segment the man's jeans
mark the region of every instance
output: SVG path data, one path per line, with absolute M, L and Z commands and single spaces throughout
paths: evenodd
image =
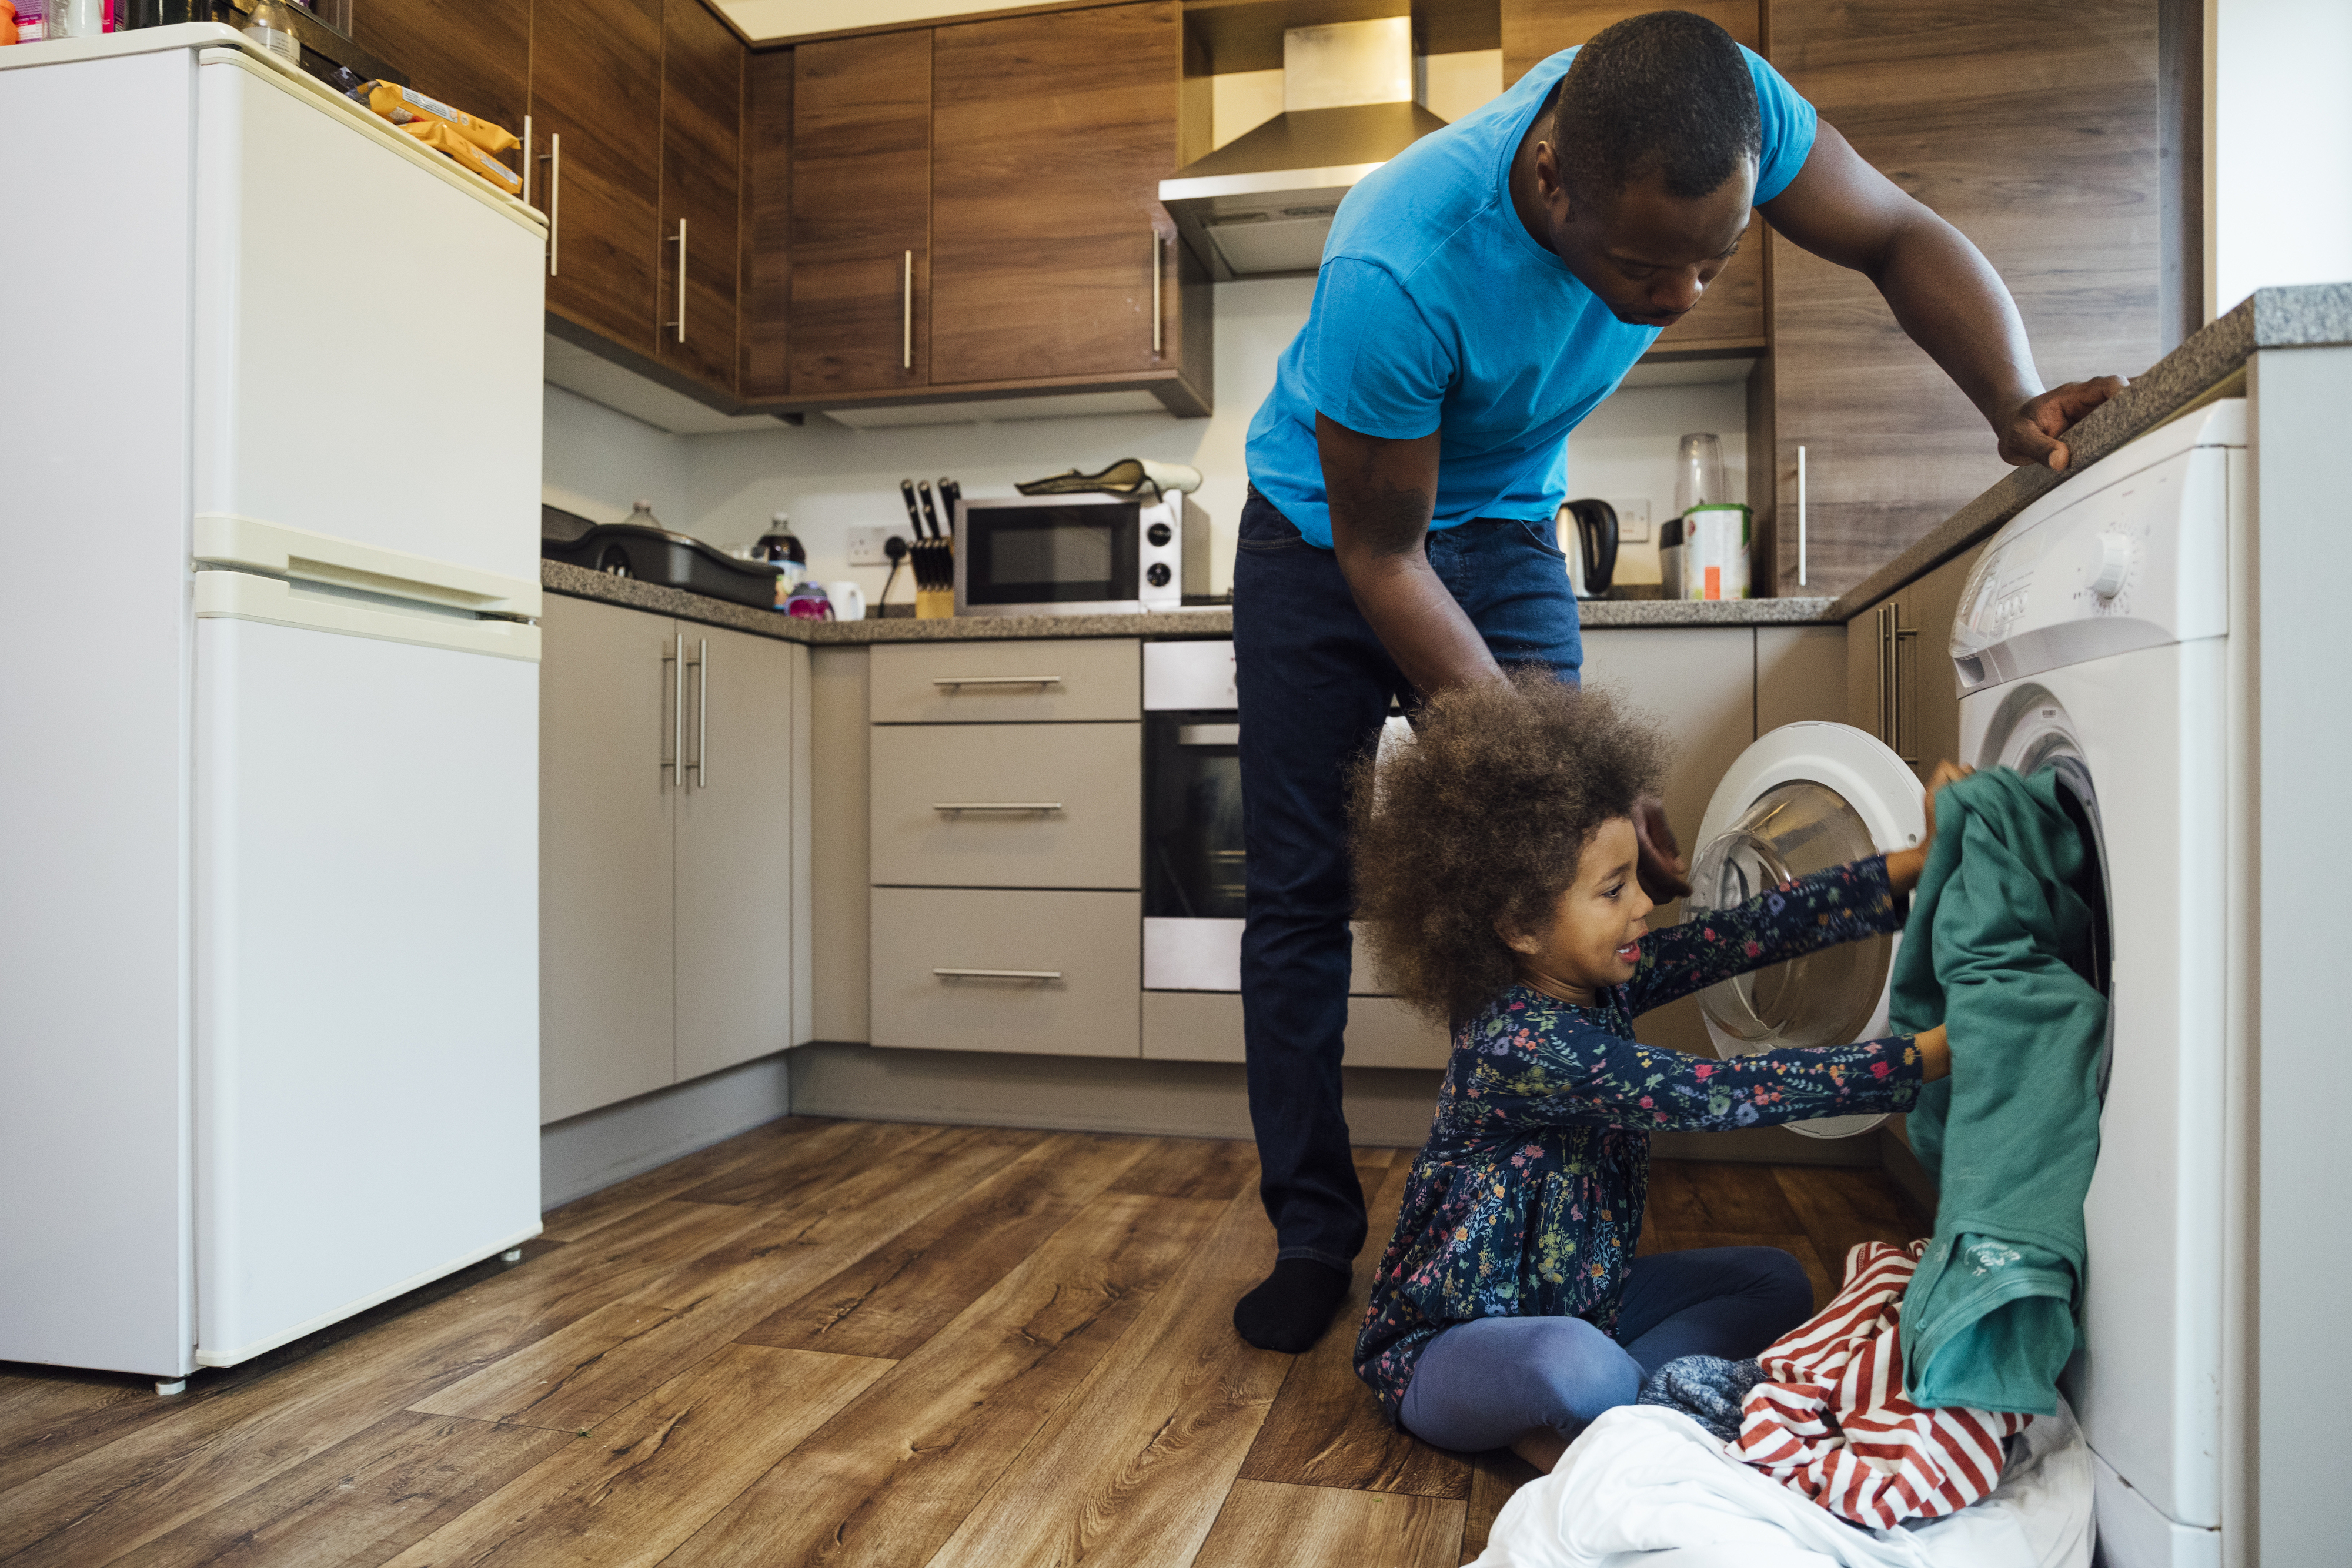
M 1307 1258 L 1347 1271 L 1365 1239 L 1366 1216 L 1342 1109 L 1341 1061 L 1351 967 L 1351 898 L 1345 810 L 1346 771 L 1375 743 L 1393 697 L 1410 708 L 1417 697 L 1356 606 L 1332 552 L 1308 544 L 1279 510 L 1252 489 L 1241 516 L 1234 580 L 1234 632 L 1246 859 L 1247 921 L 1241 960 L 1250 1106 L 1262 1167 L 1261 1195 L 1276 1230 L 1278 1258 Z M 1484 518 L 1428 534 L 1427 557 L 1501 664 L 1543 664 L 1573 681 L 1581 661 L 1577 610 L 1562 557 L 1546 524 Z

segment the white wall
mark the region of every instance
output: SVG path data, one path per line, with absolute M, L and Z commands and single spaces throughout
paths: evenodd
M 1195 464 L 1206 477 L 1195 498 L 1212 526 L 1213 592 L 1230 588 L 1234 533 L 1247 485 L 1244 445 L 1249 422 L 1272 387 L 1276 360 L 1304 322 L 1312 294 L 1311 278 L 1245 280 L 1216 287 L 1216 414 L 1204 421 L 1152 413 L 855 430 L 813 414 L 805 426 L 675 437 L 566 391 L 547 388 L 543 497 L 599 522 L 620 519 L 642 496 L 666 525 L 725 548 L 747 545 L 767 529 L 773 512 L 787 511 L 819 580 L 852 578 L 877 595 L 888 569 L 847 566 L 846 529 L 859 525 L 905 528 L 898 479 L 956 477 L 971 496 L 1012 496 L 1014 484 L 1076 466 L 1089 471 L 1131 455 Z M 1687 431 L 1720 434 L 1732 495 L 1743 493 L 1745 387 L 1735 384 L 1628 387 L 1602 404 L 1569 442 L 1571 494 L 1651 502 L 1651 539 L 1622 547 L 1618 581 L 1656 582 L 1655 527 L 1671 511 L 1675 443 Z M 911 574 L 901 570 L 891 597 L 911 601 Z
M 2232 308 L 2258 287 L 2352 280 L 2352 4 L 2346 0 L 2207 0 L 2207 318 Z
M 638 498 L 651 501 L 656 517 L 671 528 L 690 532 L 686 479 L 688 456 L 687 441 L 551 384 L 544 387 L 542 501 L 602 523 L 624 520 Z

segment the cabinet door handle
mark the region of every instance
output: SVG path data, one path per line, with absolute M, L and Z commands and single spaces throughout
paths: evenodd
M 695 787 L 707 789 L 708 705 L 710 677 L 707 639 L 698 639 L 698 657 L 690 663 L 697 673 L 696 681 L 698 716 L 695 727 L 696 749 L 690 766 L 695 775 Z
M 1900 601 L 1880 606 L 1875 616 L 1878 638 L 1879 720 L 1881 737 L 1906 764 L 1917 764 L 1917 755 L 1905 750 L 1901 737 L 1905 706 L 1901 689 L 1903 643 L 1917 638 L 1917 627 L 1902 627 Z
M 527 207 L 530 204 L 533 169 L 537 161 L 531 154 L 530 150 L 533 144 L 532 117 L 527 113 L 523 120 L 522 142 L 523 151 L 521 173 L 522 184 L 520 199 Z
M 932 971 L 935 977 L 945 978 L 986 978 L 1052 982 L 1063 979 L 1062 971 L 957 967 L 935 967 Z
M 913 313 L 912 298 L 914 276 L 912 250 L 907 250 L 903 255 L 902 285 L 902 370 L 912 371 L 912 322 Z
M 560 133 L 551 132 L 549 152 L 541 155 L 541 160 L 551 163 L 547 188 L 549 225 L 548 245 L 548 271 L 550 277 L 558 276 L 560 235 Z
M 1036 813 L 1059 813 L 1065 809 L 1062 802 L 935 802 L 932 808 L 936 812 L 946 814 L 971 812 Z
M 1155 226 L 1151 235 L 1151 271 L 1152 355 L 1157 358 L 1163 354 L 1164 325 L 1162 310 L 1162 267 L 1163 237 Z
M 932 684 L 937 687 L 952 689 L 967 686 L 1060 685 L 1063 678 L 1057 675 L 1002 675 L 998 676 L 951 677 L 934 678 Z
M 677 248 L 677 319 L 672 323 L 665 324 L 675 328 L 677 341 L 682 344 L 686 340 L 686 313 L 688 237 L 688 220 L 681 216 L 677 221 L 677 230 L 673 241 Z
M 1807 515 L 1807 455 L 1805 445 L 1800 444 L 1797 449 L 1797 529 L 1798 582 L 1801 587 L 1808 585 Z
M 684 674 L 683 634 L 674 634 L 673 650 L 662 656 L 662 667 L 671 675 L 672 723 L 668 747 L 659 764 L 659 768 L 682 789 L 684 785 L 683 750 Z

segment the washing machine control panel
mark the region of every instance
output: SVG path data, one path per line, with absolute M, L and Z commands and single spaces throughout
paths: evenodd
M 2138 648 L 2223 634 L 2227 631 L 2226 559 L 2229 517 L 2244 507 L 2243 400 L 2228 400 L 2161 429 L 2112 455 L 2078 481 L 2060 486 L 2013 519 L 1988 544 L 1963 589 L 1949 647 L 1961 691 Z

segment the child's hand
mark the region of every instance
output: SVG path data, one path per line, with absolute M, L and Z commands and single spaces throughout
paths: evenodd
M 1940 789 L 1957 779 L 1972 774 L 1976 769 L 1947 759 L 1938 763 L 1928 779 L 1924 805 L 1925 825 L 1923 837 L 1916 846 L 1889 853 L 1886 857 L 1887 874 L 1892 890 L 1898 894 L 1907 894 L 1916 885 L 1933 843 L 1936 829 L 1936 797 Z

